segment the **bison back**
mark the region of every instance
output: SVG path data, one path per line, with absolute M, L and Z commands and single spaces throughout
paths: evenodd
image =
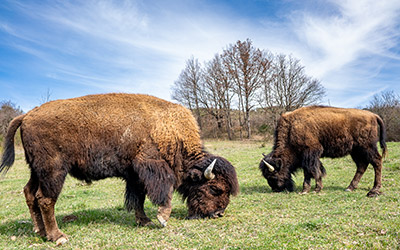
M 379 140 L 379 129 L 376 115 L 368 111 L 355 109 L 351 109 L 313 106 L 299 109 L 289 113 L 282 115 L 279 129 L 287 133 L 279 135 L 282 137 L 288 136 L 287 141 L 292 147 L 301 150 L 313 149 L 318 150 L 323 153 L 322 157 L 341 157 L 349 154 L 354 147 L 362 147 L 367 148 L 372 144 L 376 144 Z
M 109 172 L 118 172 L 121 165 L 131 164 L 133 160 L 162 159 L 173 161 L 171 153 L 177 150 L 185 151 L 190 154 L 201 151 L 201 143 L 197 125 L 190 111 L 183 107 L 151 96 L 131 94 L 107 94 L 103 95 L 92 95 L 71 99 L 52 101 L 34 109 L 26 114 L 21 127 L 22 138 L 28 162 L 35 165 L 42 164 L 42 161 L 54 161 L 53 166 L 73 167 L 81 167 L 80 171 L 75 171 L 77 176 L 82 169 L 86 169 L 86 174 L 82 173 L 82 178 L 95 179 L 107 177 Z

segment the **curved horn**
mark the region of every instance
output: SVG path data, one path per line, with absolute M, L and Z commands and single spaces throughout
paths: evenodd
M 206 179 L 210 180 L 214 178 L 215 176 L 212 172 L 214 166 L 217 160 L 218 159 L 214 159 L 214 161 L 208 166 L 204 172 L 204 175 Z
M 275 170 L 273 166 L 264 160 L 262 160 L 266 166 L 267 166 L 269 171 L 272 172 Z

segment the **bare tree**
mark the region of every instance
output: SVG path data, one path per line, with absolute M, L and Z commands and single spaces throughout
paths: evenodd
M 4 101 L 0 102 L 0 134 L 3 135 L 7 132 L 8 126 L 12 119 L 21 114 L 23 114 L 23 111 L 13 103 L 10 101 Z
M 400 96 L 393 91 L 386 91 L 379 94 L 374 95 L 374 96 L 367 108 L 371 111 L 379 115 L 384 121 L 387 131 L 387 141 L 400 141 Z
M 247 132 L 247 138 L 251 137 L 252 126 L 262 126 L 272 128 L 281 113 L 312 104 L 317 104 L 325 94 L 325 90 L 319 81 L 306 75 L 303 67 L 297 59 L 283 55 L 273 55 L 269 52 L 254 47 L 250 39 L 244 41 L 238 41 L 234 44 L 229 45 L 221 54 L 216 54 L 212 60 L 206 63 L 203 70 L 200 65 L 193 57 L 186 62 L 186 66 L 174 84 L 172 98 L 185 105 L 191 109 L 197 117 L 201 128 L 200 111 L 214 118 L 216 122 L 216 134 L 223 131 L 224 126 L 229 139 L 233 139 L 233 121 L 232 114 L 238 118 L 240 139 L 244 138 L 243 129 Z M 254 110 L 258 106 L 268 113 L 265 117 L 266 123 L 261 122 L 259 110 Z M 251 122 L 252 117 L 259 117 Z
M 199 95 L 199 86 L 202 80 L 202 71 L 201 66 L 197 59 L 191 58 L 186 61 L 186 67 L 181 73 L 177 81 L 175 81 L 172 91 L 172 99 L 173 99 L 185 105 L 195 113 L 200 129 L 202 128 L 200 108 Z
M 48 88 L 45 94 L 41 96 L 40 100 L 39 100 L 41 105 L 42 104 L 43 104 L 50 101 L 52 99 L 50 98 L 52 93 L 49 88 Z
M 181 74 L 178 79 L 174 82 L 174 86 L 172 88 L 172 99 L 177 101 L 181 104 L 187 107 L 191 110 L 195 109 L 194 108 L 193 101 L 193 94 L 190 87 L 187 84 L 182 74 Z
M 286 111 L 290 111 L 300 107 L 319 103 L 325 94 L 325 90 L 318 80 L 307 76 L 304 71 L 304 67 L 300 65 L 300 61 L 290 56 L 280 54 L 274 57 L 272 65 L 268 73 L 263 76 L 265 76 L 262 87 L 263 91 L 261 97 L 261 102 L 263 106 L 279 114 Z
M 216 54 L 212 60 L 206 64 L 204 76 L 204 81 L 202 85 L 201 98 L 200 98 L 203 104 L 211 115 L 214 116 L 217 122 L 217 128 L 222 131 L 223 123 L 225 123 L 229 141 L 233 139 L 232 129 L 231 105 L 234 94 L 232 90 L 232 81 L 229 79 L 227 71 L 222 62 L 220 55 Z
M 247 39 L 245 42 L 237 41 L 237 43 L 228 47 L 222 54 L 223 62 L 228 71 L 230 77 L 234 84 L 234 88 L 239 100 L 239 119 L 240 125 L 245 127 L 247 131 L 247 138 L 250 138 L 251 134 L 250 117 L 250 111 L 254 108 L 256 99 L 256 94 L 262 82 L 263 76 L 267 71 L 270 65 L 270 62 L 264 52 L 257 48 L 253 47 L 251 40 Z M 242 131 L 240 130 L 241 139 L 242 137 Z

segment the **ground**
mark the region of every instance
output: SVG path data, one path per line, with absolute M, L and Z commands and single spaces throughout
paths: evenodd
M 134 215 L 123 208 L 125 186 L 123 181 L 115 178 L 99 181 L 89 185 L 68 177 L 56 207 L 57 220 L 61 230 L 70 236 L 70 242 L 56 249 L 247 249 L 397 249 L 400 245 L 399 224 L 400 226 L 400 143 L 388 143 L 389 156 L 384 160 L 382 195 L 375 198 L 367 198 L 366 194 L 373 184 L 373 170 L 370 166 L 361 181 L 358 189 L 353 192 L 344 192 L 355 172 L 356 168 L 350 157 L 332 160 L 327 158 L 323 160 L 328 175 L 324 178 L 324 190 L 318 194 L 298 195 L 301 190 L 303 177 L 302 172 L 298 172 L 295 178 L 297 191 L 292 193 L 273 193 L 258 169 L 258 165 L 263 153 L 270 152 L 272 145 L 261 141 L 205 141 L 205 148 L 212 153 L 225 157 L 236 167 L 241 190 L 239 195 L 231 200 L 224 217 L 218 219 L 186 220 L 187 210 L 178 194 L 174 195 L 171 218 L 167 227 L 138 227 L 134 221 Z M 0 177 L 0 249 L 41 249 L 56 248 L 55 244 L 37 236 L 32 229 L 32 224 L 22 190 L 29 178 L 29 170 L 24 160 L 22 151 L 18 149 L 15 164 L 6 176 Z M 146 201 L 145 209 L 151 219 L 156 222 L 157 207 Z

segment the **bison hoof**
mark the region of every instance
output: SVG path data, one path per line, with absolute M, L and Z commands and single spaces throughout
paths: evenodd
M 380 191 L 374 190 L 373 192 L 372 190 L 368 192 L 367 197 L 374 197 L 378 196 L 382 194 Z
M 307 191 L 303 191 L 298 194 L 303 195 L 305 195 L 309 193 Z
M 151 221 L 148 222 L 140 225 L 143 226 L 149 227 L 153 227 L 156 225 Z
M 68 239 L 65 237 L 59 237 L 61 238 L 57 239 L 56 244 L 58 246 L 63 245 L 68 242 Z
M 158 215 L 157 218 L 160 223 L 162 226 L 162 227 L 166 227 L 167 226 L 167 222 L 162 216 Z
M 152 221 L 148 219 L 148 220 L 137 221 L 136 223 L 140 226 L 144 226 L 151 227 L 155 226 L 155 225 Z
M 345 189 L 345 192 L 352 192 L 353 190 L 349 188 Z
M 193 216 L 188 216 L 184 219 L 189 220 L 200 219 L 201 217 L 197 215 L 191 215 Z

